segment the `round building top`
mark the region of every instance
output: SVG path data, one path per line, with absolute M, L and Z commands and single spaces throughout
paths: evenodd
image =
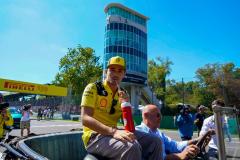
M 131 9 L 127 7 L 126 7 L 123 5 L 119 3 L 111 3 L 109 4 L 105 7 L 104 12 L 107 13 L 109 8 L 113 7 L 117 7 L 127 11 L 130 12 L 130 13 L 140 17 L 141 18 L 143 18 L 145 20 L 149 20 L 149 18 Z

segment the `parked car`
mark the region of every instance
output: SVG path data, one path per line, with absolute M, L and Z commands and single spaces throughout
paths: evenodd
M 20 111 L 21 110 L 17 108 L 19 107 L 9 107 L 9 110 L 14 121 L 13 127 L 16 128 L 18 128 L 19 130 L 20 126 L 20 122 L 22 115 Z

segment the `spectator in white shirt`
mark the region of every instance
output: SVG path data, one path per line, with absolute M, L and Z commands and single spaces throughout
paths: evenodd
M 218 159 L 218 152 L 217 143 L 217 139 L 216 135 L 212 135 L 212 137 L 209 143 L 209 147 L 208 154 L 210 159 Z M 214 119 L 214 115 L 213 115 L 209 117 L 204 120 L 202 128 L 200 132 L 200 136 L 207 132 L 208 130 L 213 129 L 215 130 L 216 127 Z M 223 107 L 225 106 L 224 101 L 223 101 L 219 99 L 212 101 L 212 108 L 215 107 Z
M 30 110 L 31 106 L 31 104 L 27 104 L 29 105 L 24 105 L 23 107 L 21 120 L 20 123 L 21 132 L 21 136 L 23 136 L 24 130 L 25 129 L 27 129 L 27 137 L 30 133 L 30 115 L 32 115 L 32 111 Z

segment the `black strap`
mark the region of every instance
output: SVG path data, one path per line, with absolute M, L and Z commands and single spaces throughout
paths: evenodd
M 108 96 L 108 93 L 105 89 L 102 82 L 100 81 L 96 81 L 95 84 L 97 88 L 97 91 L 98 95 L 103 96 Z
M 97 88 L 97 91 L 98 95 L 103 96 L 108 96 L 108 93 L 105 89 L 103 85 L 102 81 L 97 81 L 93 84 L 95 84 Z M 127 91 L 128 90 L 123 89 L 125 88 L 120 87 L 120 90 L 123 91 L 128 94 Z

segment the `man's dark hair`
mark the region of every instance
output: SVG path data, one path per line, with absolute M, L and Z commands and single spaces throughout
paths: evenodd
M 199 103 L 196 107 L 196 110 L 198 110 L 200 106 L 200 105 Z
M 225 104 L 223 100 L 219 99 L 215 100 L 212 102 L 212 105 L 217 105 L 223 107 L 225 106 Z
M 28 104 L 23 106 L 23 110 L 26 111 L 31 108 L 31 104 Z
M 181 113 L 183 111 L 184 105 L 180 104 L 179 105 L 178 103 L 177 108 L 178 113 Z
M 9 107 L 9 103 L 5 102 L 1 102 L 3 103 L 0 103 L 0 111 L 1 111 L 6 108 Z

